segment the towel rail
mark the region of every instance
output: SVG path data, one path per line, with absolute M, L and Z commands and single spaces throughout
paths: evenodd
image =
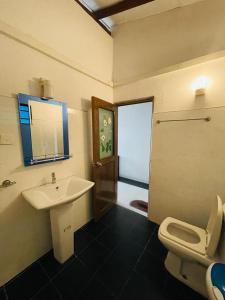
M 209 117 L 199 118 L 191 118 L 181 119 L 177 119 L 161 120 L 157 120 L 156 123 L 159 124 L 165 122 L 174 122 L 189 121 L 195 121 L 202 120 L 208 122 L 211 120 L 211 117 L 207 116 Z
M 54 157 L 43 159 L 31 159 L 30 162 L 31 165 L 38 164 L 45 162 L 48 162 L 61 160 L 68 159 L 73 157 L 72 153 L 71 155 L 56 156 Z

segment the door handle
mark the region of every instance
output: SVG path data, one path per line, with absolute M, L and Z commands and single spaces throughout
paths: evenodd
M 96 166 L 101 167 L 102 167 L 102 163 L 100 162 L 96 162 Z

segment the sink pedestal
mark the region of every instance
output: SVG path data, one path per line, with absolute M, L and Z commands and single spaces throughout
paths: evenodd
M 68 259 L 74 254 L 74 243 L 73 220 L 73 202 L 89 191 L 94 185 L 94 182 L 89 181 L 84 179 L 72 176 L 59 180 L 55 184 L 50 183 L 36 187 L 30 189 L 22 192 L 23 197 L 36 209 L 40 210 L 45 209 L 50 209 L 50 213 L 52 237 L 52 241 L 54 252 L 54 256 L 60 263 L 64 263 Z
M 54 252 L 54 256 L 57 260 L 58 262 L 63 263 L 68 259 L 74 254 L 74 236 L 72 222 L 72 211 L 73 203 L 68 203 L 70 204 L 66 204 L 54 207 L 50 209 L 51 230 L 52 232 L 52 240 Z

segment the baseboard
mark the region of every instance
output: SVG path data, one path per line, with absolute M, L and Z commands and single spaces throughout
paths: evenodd
M 143 188 L 148 190 L 149 188 L 149 184 L 148 184 L 134 180 L 122 177 L 120 177 L 119 176 L 118 181 L 122 181 L 121 182 L 136 186 L 142 188 Z

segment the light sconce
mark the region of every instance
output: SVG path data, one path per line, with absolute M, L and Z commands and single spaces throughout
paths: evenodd
M 51 80 L 45 80 L 47 79 L 40 78 L 41 92 L 41 98 L 43 99 L 47 99 L 45 100 L 51 99 L 53 98 L 53 94 L 52 87 L 50 81 Z
M 204 76 L 201 76 L 199 77 L 193 82 L 192 87 L 195 92 L 195 95 L 198 96 L 205 95 L 207 87 L 209 86 L 210 81 L 208 77 Z

